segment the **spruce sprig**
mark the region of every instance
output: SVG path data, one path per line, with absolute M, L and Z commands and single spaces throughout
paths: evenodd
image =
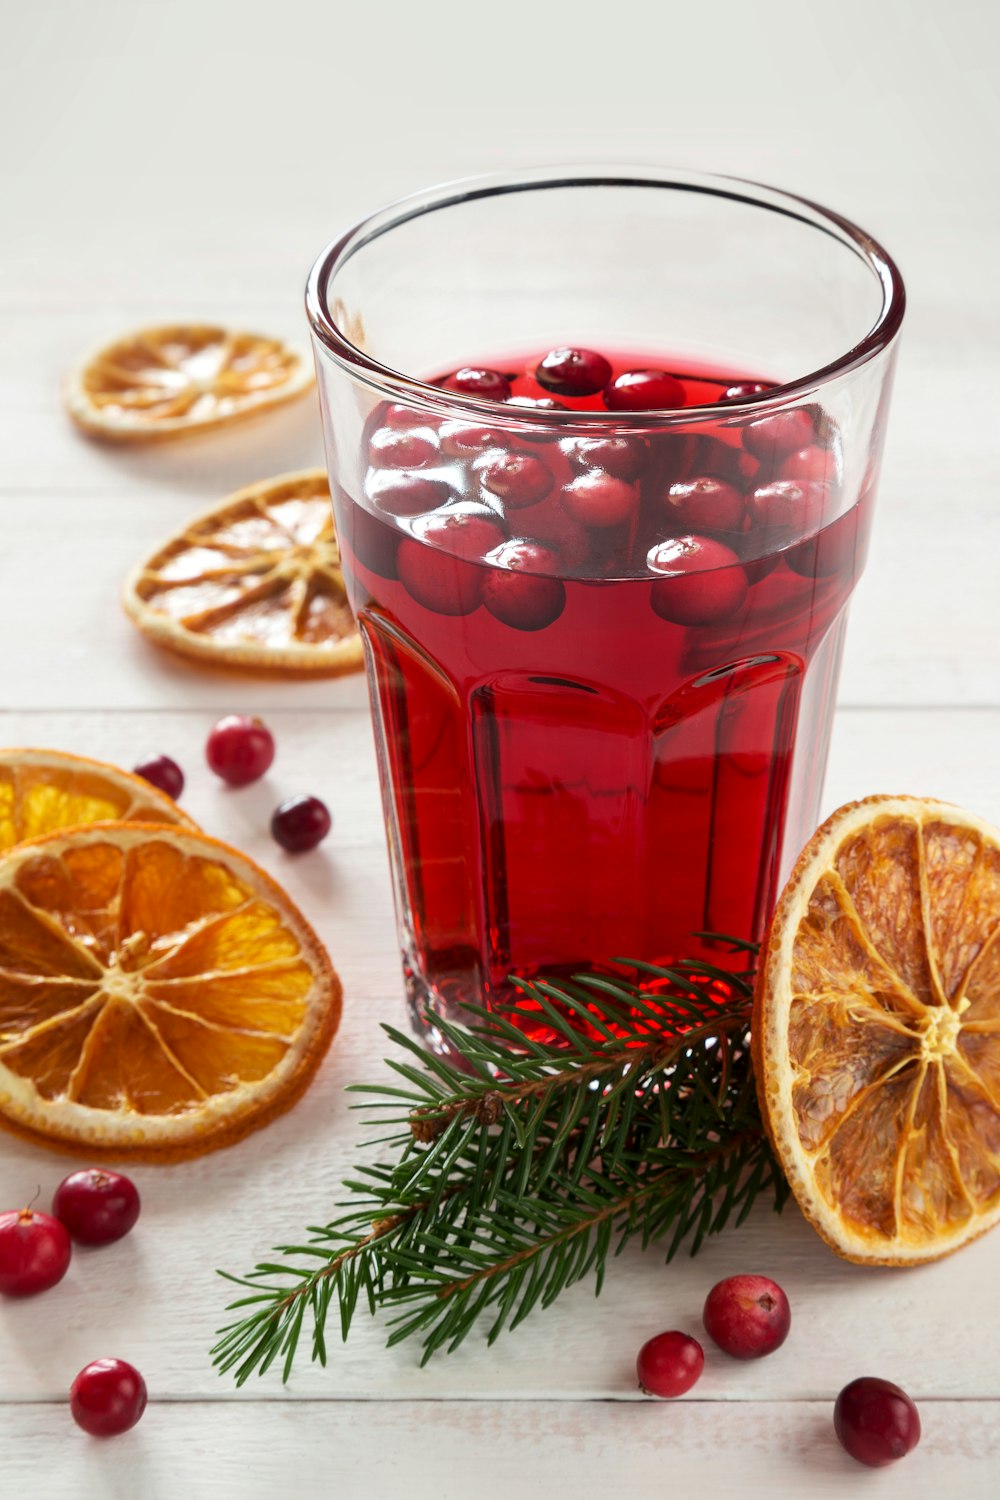
M 472 1010 L 467 1026 L 434 1017 L 434 1026 L 466 1064 L 462 1070 L 389 1025 L 382 1028 L 404 1055 L 386 1060 L 396 1081 L 354 1087 L 380 1115 L 380 1143 L 393 1158 L 360 1165 L 343 1185 L 350 1196 L 332 1223 L 308 1229 L 306 1244 L 284 1245 L 244 1277 L 219 1273 L 248 1292 L 228 1306 L 242 1316 L 222 1329 L 212 1357 L 220 1372 L 234 1370 L 238 1385 L 280 1360 L 287 1381 L 308 1317 L 314 1360 L 327 1363 L 326 1324 L 335 1298 L 345 1340 L 359 1306 L 389 1313 L 389 1345 L 420 1335 L 424 1363 L 439 1349 L 455 1350 L 483 1314 L 489 1317 L 488 1342 L 590 1274 L 599 1293 L 609 1259 L 631 1239 L 663 1242 L 668 1262 L 686 1240 L 695 1254 L 705 1236 L 743 1219 L 761 1193 L 770 1192 L 779 1211 L 788 1191 L 762 1132 L 750 1063 L 748 1031 L 753 980 L 694 959 L 669 969 L 622 960 L 637 979 L 587 973 L 568 981 L 518 983 L 553 1033 L 551 1042 L 532 1041 L 505 1017 Z

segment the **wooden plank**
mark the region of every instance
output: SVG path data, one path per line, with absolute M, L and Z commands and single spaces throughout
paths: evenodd
M 866 1471 L 840 1449 L 832 1431 L 830 1402 L 746 1403 L 737 1408 L 689 1398 L 675 1403 L 442 1402 L 237 1404 L 156 1402 L 155 1397 L 138 1428 L 103 1444 L 77 1431 L 64 1404 L 0 1408 L 3 1475 L 11 1493 L 33 1493 L 44 1474 L 45 1493 L 85 1500 L 174 1500 L 179 1494 L 198 1500 L 239 1494 L 241 1500 L 272 1500 L 273 1495 L 372 1497 L 414 1500 L 508 1500 L 511 1494 L 597 1500 L 621 1493 L 722 1496 L 737 1495 L 752 1500 L 838 1500 L 859 1491 L 897 1500 L 941 1500 L 942 1496 L 995 1500 L 1000 1462 L 1000 1428 L 994 1403 L 932 1401 L 921 1406 L 923 1433 L 918 1449 L 889 1469 Z

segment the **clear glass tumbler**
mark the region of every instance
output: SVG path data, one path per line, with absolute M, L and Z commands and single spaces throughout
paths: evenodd
M 313 268 L 308 293 L 334 505 L 350 599 L 364 637 L 406 983 L 417 1025 L 438 1045 L 433 1018 L 469 1001 L 514 1012 L 531 1035 L 545 1029 L 509 976 L 563 975 L 623 958 L 657 963 L 730 954 L 714 933 L 758 940 L 782 881 L 817 820 L 849 599 L 864 564 L 905 291 L 893 261 L 864 231 L 820 206 L 746 181 L 642 168 L 535 172 L 456 183 L 386 208 L 329 245 Z M 547 351 L 565 346 L 599 352 L 616 371 L 656 369 L 667 384 L 629 381 L 579 397 L 538 368 Z

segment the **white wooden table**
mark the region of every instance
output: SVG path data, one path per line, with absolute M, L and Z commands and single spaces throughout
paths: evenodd
M 402 1020 L 402 1002 L 364 683 L 275 683 L 193 671 L 145 646 L 120 614 L 115 595 L 126 567 L 189 514 L 242 483 L 322 458 L 312 401 L 241 432 L 158 451 L 106 452 L 74 436 L 60 410 L 59 378 L 89 344 L 147 320 L 205 316 L 303 336 L 300 291 L 311 257 L 337 228 L 383 200 L 429 181 L 519 161 L 655 159 L 761 177 L 835 204 L 880 235 L 900 258 L 912 296 L 873 556 L 854 610 L 826 803 L 880 790 L 937 793 L 1000 820 L 999 385 L 1000 213 L 989 183 L 1000 145 L 995 95 L 996 13 L 974 0 L 804 7 L 792 0 L 610 15 L 595 0 L 488 11 L 442 0 L 395 8 L 263 0 L 67 1 L 5 8 L 0 113 L 0 742 L 57 746 L 129 764 L 154 751 L 175 755 L 190 777 L 184 804 L 207 829 L 242 846 L 286 883 L 328 943 L 348 996 L 342 1029 L 314 1087 L 296 1111 L 238 1148 L 179 1168 L 137 1172 L 145 1207 L 136 1233 L 113 1249 L 77 1255 L 63 1284 L 41 1299 L 0 1305 L 0 1493 L 95 1498 L 312 1495 L 435 1497 L 678 1495 L 993 1497 L 1000 1491 L 1000 1234 L 919 1272 L 872 1272 L 840 1264 L 791 1209 L 780 1221 L 765 1213 L 665 1270 L 655 1255 L 626 1254 L 597 1303 L 583 1285 L 490 1350 L 477 1338 L 420 1372 L 414 1347 L 385 1352 L 380 1329 L 362 1324 L 325 1372 L 301 1363 L 286 1390 L 272 1374 L 237 1395 L 206 1355 L 226 1299 L 213 1267 L 237 1270 L 329 1212 L 357 1134 L 343 1085 L 379 1073 L 380 1019 Z M 697 1328 L 703 1294 L 716 1278 L 745 1268 L 775 1275 L 793 1300 L 793 1333 L 779 1356 L 743 1367 L 713 1353 L 694 1396 L 676 1404 L 637 1401 L 632 1359 L 643 1338 L 664 1327 Z M 918 1452 L 894 1469 L 868 1474 L 839 1452 L 830 1432 L 834 1393 L 863 1372 L 900 1380 L 920 1403 L 925 1434 Z M 105 1445 L 84 1438 L 68 1417 L 66 1387 L 84 1362 L 110 1353 L 132 1360 L 147 1376 L 152 1405 L 134 1433 Z M 235 796 L 213 783 L 200 757 L 208 726 L 224 710 L 266 713 L 280 752 L 266 782 Z M 279 797 L 304 789 L 325 797 L 337 822 L 325 853 L 292 861 L 269 842 L 266 816 Z M 0 1137 L 0 1207 L 50 1194 L 70 1163 Z

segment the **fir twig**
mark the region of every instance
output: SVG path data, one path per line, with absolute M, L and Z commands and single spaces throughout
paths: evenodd
M 694 960 L 669 969 L 622 960 L 638 978 L 590 974 L 559 982 L 522 982 L 519 987 L 554 1034 L 552 1045 L 530 1040 L 507 1018 L 470 1010 L 467 1027 L 435 1018 L 435 1027 L 466 1061 L 464 1070 L 425 1052 L 419 1042 L 389 1026 L 383 1029 L 404 1055 L 388 1060 L 396 1082 L 355 1087 L 367 1097 L 361 1108 L 379 1111 L 380 1143 L 394 1147 L 394 1159 L 363 1164 L 347 1182 L 343 1214 L 311 1230 L 308 1243 L 283 1246 L 243 1278 L 220 1273 L 248 1293 L 228 1305 L 242 1316 L 221 1330 L 213 1362 L 241 1383 L 280 1360 L 287 1380 L 307 1317 L 312 1329 L 312 1358 L 326 1364 L 326 1323 L 335 1298 L 344 1339 L 362 1302 L 368 1312 L 389 1311 L 390 1345 L 419 1334 L 425 1363 L 438 1349 L 454 1350 L 484 1313 L 490 1342 L 572 1284 L 592 1274 L 599 1292 L 609 1260 L 632 1238 L 663 1243 L 668 1261 L 686 1240 L 695 1254 L 705 1236 L 744 1218 L 760 1194 L 770 1192 L 779 1210 L 788 1192 L 761 1130 L 749 1058 L 750 979 Z

